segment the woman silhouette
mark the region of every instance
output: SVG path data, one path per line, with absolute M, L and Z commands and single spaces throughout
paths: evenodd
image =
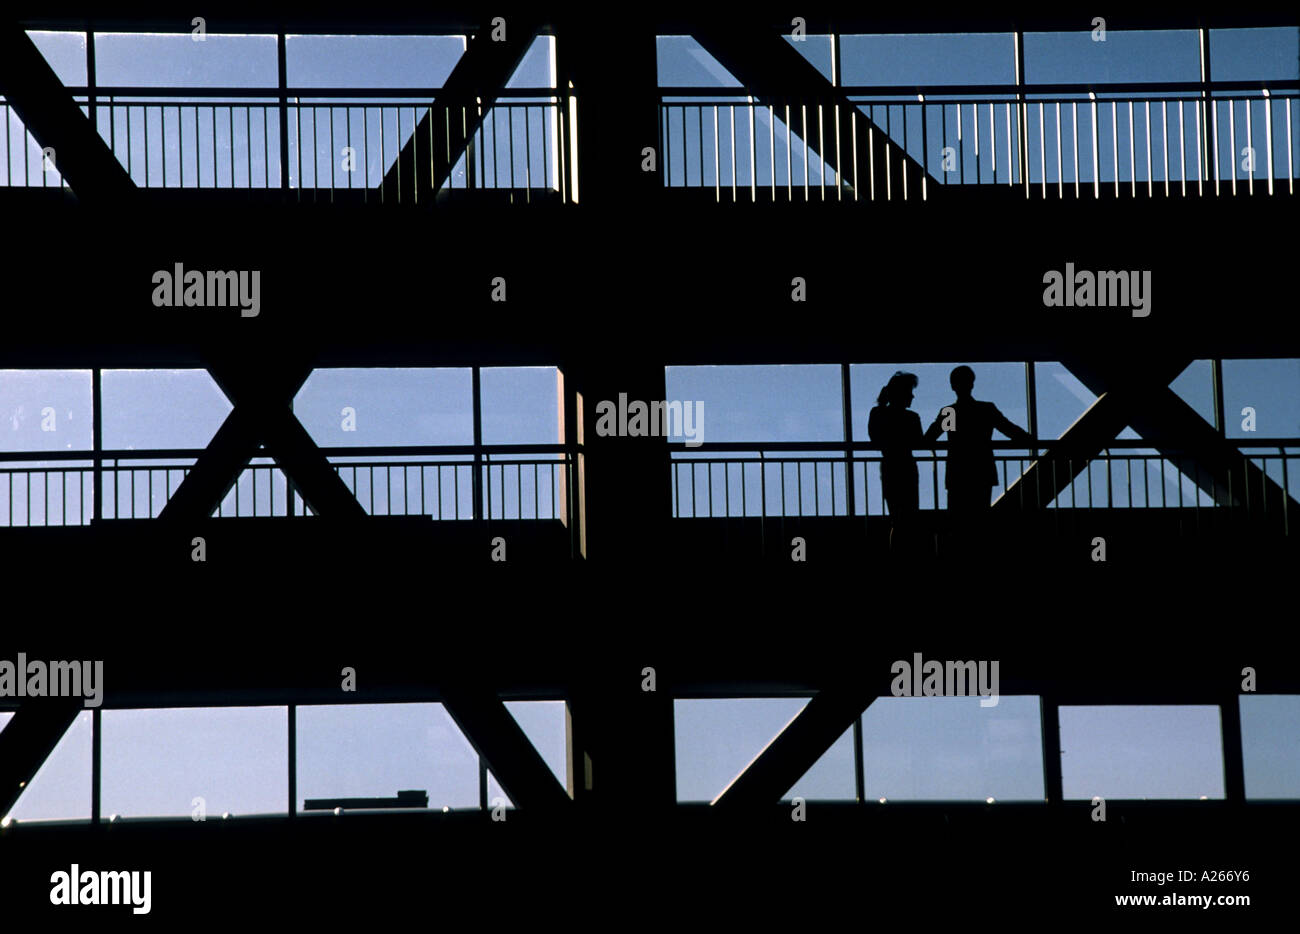
M 907 526 L 919 510 L 918 475 L 913 450 L 925 444 L 919 415 L 909 409 L 919 379 L 915 374 L 897 371 L 878 395 L 877 405 L 869 411 L 868 432 L 871 441 L 880 445 L 882 456 L 882 490 L 892 521 L 890 542 L 894 548 L 894 532 Z

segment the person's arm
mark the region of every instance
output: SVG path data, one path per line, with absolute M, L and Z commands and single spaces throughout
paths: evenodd
M 923 441 L 928 444 L 936 441 L 944 431 L 941 426 L 942 422 L 942 411 L 925 432 L 923 436 Z
M 878 406 L 870 410 L 868 422 L 868 432 L 869 440 L 879 444 L 879 424 L 877 414 L 880 410 Z
M 993 421 L 994 427 L 1012 440 L 1027 444 L 1032 443 L 1032 436 L 1005 416 L 993 404 L 992 408 L 994 417 Z

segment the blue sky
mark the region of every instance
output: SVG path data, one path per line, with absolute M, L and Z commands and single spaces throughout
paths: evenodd
M 210 814 L 282 811 L 286 794 L 286 708 L 104 712 L 104 814 L 189 816 L 193 797 L 204 796 Z M 1042 766 L 1037 699 L 1005 697 L 997 708 L 980 708 L 974 698 L 884 698 L 864 714 L 866 797 L 899 800 L 1041 800 Z M 298 708 L 299 797 L 389 796 L 404 788 L 427 789 L 431 806 L 477 806 L 477 758 L 439 704 Z M 1061 715 L 1066 797 L 1222 796 L 1217 708 L 1066 708 Z M 298 394 L 294 411 L 322 446 L 471 443 L 470 370 L 462 369 L 318 370 Z M 819 367 L 669 367 L 668 398 L 705 402 L 705 441 L 843 441 L 838 365 Z M 104 446 L 123 449 L 202 447 L 231 407 L 203 371 L 104 371 Z M 258 87 L 276 84 L 274 38 L 210 36 L 196 44 L 187 36 L 102 36 L 96 41 L 100 84 Z M 804 706 L 802 698 L 677 700 L 678 793 L 681 800 L 710 800 Z M 460 37 L 290 37 L 287 44 L 290 85 L 382 88 L 441 85 L 464 47 Z M 1010 35 L 951 37 L 843 37 L 841 69 L 845 85 L 1013 81 Z M 1195 33 L 1123 34 L 1112 31 L 1103 45 L 1086 34 L 1026 37 L 1027 79 L 1032 82 L 1196 80 Z M 88 450 L 91 446 L 90 372 L 0 371 L 0 451 Z M 278 165 L 248 171 L 229 155 L 276 142 L 274 130 L 216 127 L 219 155 L 214 165 L 200 161 L 214 140 L 201 119 L 166 137 L 155 123 L 150 142 L 168 153 L 144 171 L 145 136 L 137 123 L 128 139 L 122 112 L 115 149 L 140 184 L 177 184 L 183 168 L 189 184 L 278 184 Z M 554 370 L 546 367 L 483 370 L 483 436 L 486 443 L 554 443 L 558 437 Z M 1242 697 L 1248 795 L 1300 795 L 1300 697 Z M 1300 360 L 1224 361 L 1226 434 L 1244 439 L 1239 412 L 1249 405 L 1257 412 L 1257 436 L 1300 436 Z M 291 137 L 291 185 L 323 183 L 337 149 L 372 134 L 362 159 L 366 174 L 347 183 L 376 185 L 419 113 L 405 112 L 327 132 L 305 111 L 303 137 L 316 136 L 315 153 Z M 89 816 L 89 713 L 81 716 L 12 811 L 17 819 Z M 1245 30 L 1212 35 L 1212 68 L 1218 79 L 1296 78 L 1295 30 Z M 853 437 L 862 441 L 875 395 L 897 368 L 920 376 L 914 407 L 926 424 L 953 398 L 946 379 L 952 363 L 903 362 L 852 366 Z M 1089 406 L 1094 396 L 1058 363 L 1035 365 L 1039 438 L 1055 439 Z M 686 37 L 663 37 L 659 43 L 661 85 L 736 86 L 711 58 Z M 1014 422 L 1029 427 L 1023 363 L 973 361 L 977 397 L 994 401 Z M 852 743 L 847 732 L 789 794 L 840 799 L 854 795 Z M 508 705 L 557 776 L 563 778 L 563 705 L 538 701 Z M 514 184 L 555 184 L 553 167 L 525 179 L 523 165 L 547 166 L 540 144 L 556 127 L 538 110 L 515 145 Z M 32 34 L 65 84 L 86 84 L 84 37 Z M 1212 417 L 1210 363 L 1198 360 L 1173 385 L 1202 416 Z M 537 40 L 512 85 L 551 85 L 551 41 Z M 510 157 L 507 117 L 490 118 L 484 149 L 502 163 Z M 811 36 L 798 50 L 829 72 L 830 39 Z M 858 477 L 859 503 L 880 512 L 878 472 Z M 20 127 L 11 113 L 6 140 L 10 171 L 22 168 Z M 834 483 L 842 511 L 844 476 L 809 479 L 826 504 Z M 1153 481 L 1194 496 L 1185 478 L 1153 466 Z M 156 513 L 166 496 L 136 490 L 136 515 Z M 668 153 L 670 184 L 713 180 L 674 165 Z M 791 174 L 804 182 L 802 140 L 791 139 Z M 785 129 L 763 116 L 757 133 L 772 132 L 784 161 Z M 88 508 L 90 492 L 72 484 L 72 512 Z M 0 484 L 0 522 L 19 498 Z M 684 143 L 693 156 L 708 135 L 688 128 Z M 922 469 L 922 507 L 934 507 L 931 479 Z M 58 514 L 37 502 L 26 515 L 36 523 Z M 774 168 L 760 145 L 756 180 Z M 27 169 L 39 172 L 39 152 L 28 146 Z M 353 409 L 356 431 L 343 430 L 346 408 Z M 733 176 L 748 186 L 748 163 Z M 820 180 L 812 152 L 808 181 Z M 452 183 L 465 184 L 463 159 Z M 721 184 L 734 179 L 725 158 Z M 748 145 L 744 118 L 738 145 Z

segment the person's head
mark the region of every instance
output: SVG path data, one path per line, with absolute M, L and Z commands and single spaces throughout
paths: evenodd
M 915 374 L 897 371 L 881 391 L 876 402 L 881 405 L 893 405 L 904 408 L 910 405 L 914 396 L 914 391 L 918 384 L 918 378 Z
M 950 386 L 959 396 L 971 394 L 975 380 L 975 374 L 969 366 L 961 365 L 952 370 L 950 376 Z

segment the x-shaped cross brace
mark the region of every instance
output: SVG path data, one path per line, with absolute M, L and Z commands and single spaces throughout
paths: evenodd
M 1055 444 L 1054 453 L 1034 462 L 1006 491 L 993 506 L 998 511 L 1043 508 L 1072 483 L 1125 427 L 1131 427 L 1167 459 L 1221 505 L 1242 505 L 1245 501 L 1281 503 L 1286 494 L 1281 487 L 1226 440 L 1168 385 L 1190 363 L 1189 359 L 1124 361 L 1109 365 L 1081 359 L 1063 360 L 1067 368 L 1098 398 Z
M 228 363 L 211 363 L 207 369 L 234 407 L 207 447 L 162 510 L 159 519 L 191 521 L 210 517 L 263 445 L 315 514 L 328 517 L 361 517 L 367 514 L 291 410 L 292 399 L 313 370 L 309 363 L 295 362 L 253 369 L 238 369 Z

